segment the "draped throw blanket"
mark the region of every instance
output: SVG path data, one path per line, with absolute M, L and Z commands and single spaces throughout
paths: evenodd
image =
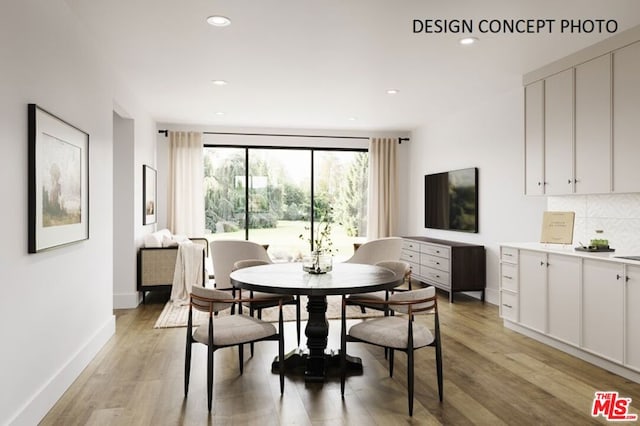
M 204 176 L 202 132 L 185 132 L 169 131 L 169 163 L 168 226 L 174 234 L 180 234 L 190 236 L 196 236 L 203 235 L 205 223 L 204 210 L 204 191 L 203 186 Z
M 203 285 L 203 255 L 204 247 L 199 244 L 195 244 L 189 241 L 179 243 L 175 269 L 171 293 L 171 301 L 176 305 L 184 305 L 189 303 L 189 295 L 193 285 Z
M 396 235 L 398 211 L 397 200 L 397 181 L 396 150 L 398 143 L 398 138 L 370 138 L 369 143 L 369 191 L 367 236 L 369 240 Z

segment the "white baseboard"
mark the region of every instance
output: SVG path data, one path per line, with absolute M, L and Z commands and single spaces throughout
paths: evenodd
M 499 290 L 492 288 L 486 288 L 485 291 L 485 301 L 494 305 L 499 305 Z
M 36 391 L 31 399 L 18 409 L 16 413 L 9 422 L 10 425 L 34 425 L 39 423 L 63 394 L 100 350 L 115 333 L 115 317 L 113 314 L 76 353 L 71 356 L 68 362 L 64 365 L 51 377 L 49 381 Z
M 140 304 L 141 300 L 141 292 L 135 292 L 133 293 L 122 293 L 113 295 L 113 309 L 131 309 L 135 308 Z

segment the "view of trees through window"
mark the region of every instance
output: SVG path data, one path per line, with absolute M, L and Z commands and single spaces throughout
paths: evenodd
M 309 240 L 311 227 L 317 228 L 322 215 L 328 211 L 332 211 L 333 221 L 331 237 L 339 260 L 347 259 L 353 252 L 353 243 L 363 240 L 366 235 L 367 215 L 367 197 L 368 153 L 363 151 L 245 147 L 206 147 L 204 155 L 205 197 L 205 220 L 210 239 L 245 239 L 269 245 L 269 254 L 276 261 L 297 261 L 311 250 Z

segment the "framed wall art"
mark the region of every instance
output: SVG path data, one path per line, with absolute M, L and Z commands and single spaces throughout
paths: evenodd
M 156 213 L 157 203 L 157 174 L 156 170 L 149 166 L 143 164 L 143 224 L 146 225 L 156 223 L 157 219 Z
M 33 253 L 89 239 L 89 135 L 34 104 L 28 104 L 28 252 Z

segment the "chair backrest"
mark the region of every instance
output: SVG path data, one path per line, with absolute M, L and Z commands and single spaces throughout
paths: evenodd
M 210 312 L 212 300 L 233 300 L 232 295 L 228 292 L 193 285 L 191 293 L 191 303 L 194 309 L 206 312 Z M 232 306 L 232 303 L 214 302 L 211 312 L 219 312 Z
M 233 266 L 232 271 L 254 266 L 259 266 L 268 264 L 272 262 L 269 262 L 264 260 L 254 259 L 247 259 L 249 260 L 244 260 L 236 261 Z
M 395 260 L 391 261 L 384 261 L 378 262 L 374 265 L 383 267 L 391 270 L 397 275 L 399 275 L 405 279 L 409 277 L 411 270 L 410 264 L 407 262 L 399 260 Z
M 213 240 L 210 245 L 210 251 L 213 268 L 213 272 L 216 289 L 228 289 L 232 288 L 230 281 L 229 276 L 233 269 L 234 265 L 237 261 L 252 259 L 259 260 L 272 263 L 265 249 L 262 245 L 250 241 L 240 240 Z
M 432 285 L 421 289 L 395 293 L 389 296 L 389 302 L 400 301 L 414 301 L 434 298 L 434 300 L 426 302 L 413 304 L 412 309 L 413 315 L 429 313 L 435 313 L 437 309 L 437 304 L 435 300 L 436 290 Z M 407 304 L 396 305 L 390 303 L 389 307 L 396 312 L 404 313 L 408 313 L 409 309 Z
M 348 263 L 352 263 L 369 264 L 374 265 L 379 262 L 389 260 L 399 260 L 401 252 L 403 239 L 399 237 L 387 237 L 366 242 L 357 249 L 351 258 L 344 262 Z

